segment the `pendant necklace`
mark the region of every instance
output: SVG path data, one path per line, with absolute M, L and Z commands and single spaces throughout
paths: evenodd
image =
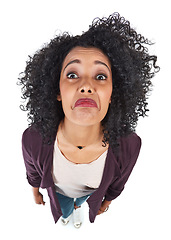
M 78 149 L 82 150 L 85 146 L 77 146 Z
M 80 150 L 81 150 L 86 147 L 84 146 L 78 145 L 80 146 L 75 146 Z M 63 132 L 62 127 L 61 128 L 62 135 L 64 136 L 65 140 L 66 138 Z

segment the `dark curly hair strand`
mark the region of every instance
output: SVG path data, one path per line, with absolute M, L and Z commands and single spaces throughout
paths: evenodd
M 134 131 L 139 117 L 147 115 L 147 102 L 148 94 L 152 86 L 151 79 L 160 68 L 156 65 L 157 57 L 153 55 L 149 55 L 148 50 L 146 46 L 152 44 L 149 40 L 145 38 L 130 27 L 130 23 L 123 18 L 118 13 L 114 13 L 107 18 L 99 18 L 95 19 L 89 29 L 81 35 L 77 36 L 71 36 L 67 33 L 57 36 L 41 49 L 35 53 L 33 57 L 29 57 L 25 71 L 20 75 L 19 82 L 22 86 L 23 99 L 27 100 L 26 106 L 21 105 L 21 109 L 28 111 L 28 117 L 31 126 L 34 126 L 42 135 L 45 141 L 51 143 L 55 139 L 59 123 L 64 118 L 64 114 L 61 103 L 57 101 L 57 96 L 60 92 L 59 85 L 60 74 L 63 62 L 66 56 L 73 48 L 78 46 L 85 47 L 94 47 L 100 49 L 109 58 L 111 65 L 113 84 L 113 89 L 111 102 L 107 114 L 102 122 L 104 129 L 104 143 L 109 142 L 115 149 L 118 145 L 118 139 Z

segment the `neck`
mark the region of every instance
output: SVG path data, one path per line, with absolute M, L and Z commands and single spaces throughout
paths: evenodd
M 70 122 L 65 118 L 61 125 L 60 125 L 62 133 L 67 141 L 71 144 L 75 146 L 83 146 L 85 147 L 90 145 L 95 144 L 102 140 L 103 135 L 102 128 L 100 123 L 95 125 L 88 126 L 84 126 L 76 125 L 71 122 Z

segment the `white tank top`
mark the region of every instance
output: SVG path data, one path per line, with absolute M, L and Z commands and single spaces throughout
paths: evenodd
M 55 185 L 56 191 L 61 194 L 72 198 L 77 198 L 85 196 L 90 194 L 94 192 L 99 186 L 101 182 L 103 174 L 106 158 L 108 149 L 97 159 L 90 163 L 86 164 L 76 164 L 72 162 L 65 158 L 65 157 L 61 152 L 58 146 L 57 139 L 56 140 L 54 145 L 53 164 L 53 170 L 52 174 Z

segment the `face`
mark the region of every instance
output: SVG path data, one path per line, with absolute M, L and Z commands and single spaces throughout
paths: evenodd
M 90 48 L 76 47 L 70 51 L 64 60 L 61 72 L 60 79 L 60 95 L 56 97 L 58 101 L 62 101 L 62 105 L 65 116 L 65 119 L 79 125 L 85 126 L 97 124 L 101 123 L 107 112 L 110 102 L 112 91 L 112 75 L 110 63 L 108 57 L 102 53 L 102 51 L 96 48 Z

